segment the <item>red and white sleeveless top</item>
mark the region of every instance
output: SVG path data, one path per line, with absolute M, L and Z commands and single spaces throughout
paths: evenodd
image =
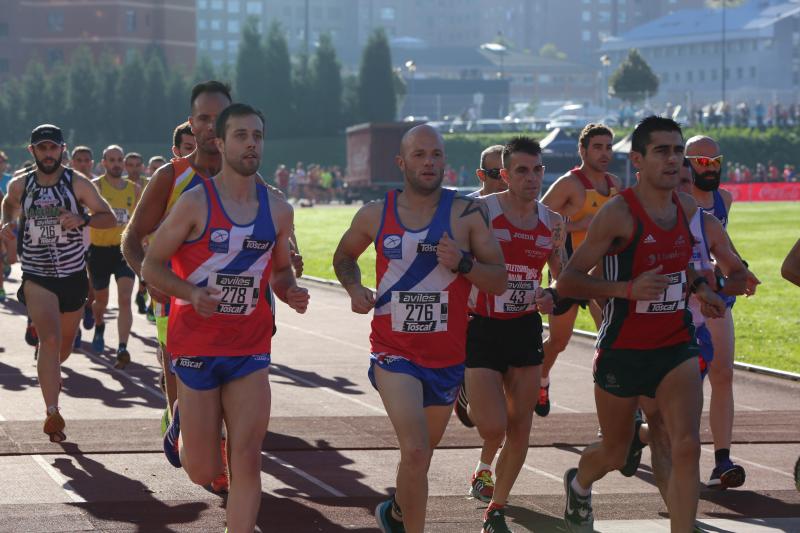
M 632 189 L 627 189 L 621 193 L 627 203 L 634 221 L 634 231 L 631 239 L 624 249 L 614 254 L 605 255 L 603 263 L 604 279 L 614 281 L 628 281 L 649 270 L 662 266 L 661 274 L 669 276 L 669 285 L 660 298 L 652 301 L 631 301 L 624 298 L 610 298 L 607 302 L 603 314 L 603 322 L 598 336 L 597 347 L 601 349 L 634 349 L 647 350 L 666 347 L 690 341 L 694 333 L 690 330 L 692 319 L 687 307 L 687 267 L 692 258 L 694 241 L 684 212 L 677 195 L 673 192 L 673 200 L 677 208 L 677 220 L 675 226 L 669 230 L 664 230 L 652 221 L 645 211 Z
M 471 311 L 481 316 L 502 319 L 509 319 L 536 312 L 534 301 L 534 294 L 542 279 L 542 270 L 554 247 L 552 239 L 552 226 L 559 216 L 537 201 L 536 206 L 538 217 L 537 225 L 531 229 L 521 229 L 513 225 L 504 214 L 498 196 L 495 194 L 484 197 L 489 211 L 494 234 L 500 244 L 504 256 L 508 278 L 507 290 L 501 295 L 497 296 L 473 288 L 474 301 L 471 296 Z
M 168 350 L 174 359 L 180 356 L 239 356 L 269 353 L 271 349 L 272 311 L 265 297 L 272 267 L 271 256 L 276 238 L 276 231 L 269 206 L 268 189 L 257 183 L 259 207 L 255 219 L 247 225 L 237 225 L 227 216 L 213 180 L 202 180 L 208 207 L 206 227 L 202 235 L 194 240 L 184 242 L 171 259 L 171 266 L 177 276 L 197 286 L 214 286 L 220 291 L 221 300 L 215 313 L 208 319 L 197 314 L 189 301 L 172 298 L 168 327 Z
M 437 243 L 444 233 L 453 234 L 450 224 L 451 208 L 455 190 L 443 189 L 439 204 L 431 222 L 427 227 L 417 230 L 404 228 L 397 213 L 397 190 L 389 191 L 386 195 L 381 224 L 375 240 L 376 256 L 377 294 L 370 337 L 372 353 L 399 355 L 421 366 L 429 368 L 441 368 L 464 363 L 466 350 L 467 301 L 471 284 L 466 278 L 439 264 L 436 255 Z

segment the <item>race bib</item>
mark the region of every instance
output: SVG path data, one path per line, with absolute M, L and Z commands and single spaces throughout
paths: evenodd
M 496 312 L 511 313 L 523 312 L 533 307 L 535 292 L 539 285 L 537 280 L 508 280 L 507 285 L 507 289 L 503 294 L 494 297 L 494 308 Z
M 669 284 L 660 299 L 648 301 L 636 301 L 636 313 L 642 314 L 663 313 L 671 313 L 686 308 L 686 302 L 687 280 L 685 270 L 681 272 L 666 274 L 669 279 Z
M 216 272 L 211 275 L 208 286 L 218 289 L 221 294 L 221 299 L 217 307 L 216 313 L 227 315 L 249 315 L 255 310 L 259 299 L 260 275 L 241 275 Z
M 118 226 L 127 224 L 129 217 L 127 209 L 121 208 L 112 208 L 114 214 L 116 219 L 116 222 Z
M 27 231 L 30 236 L 32 245 L 37 246 L 52 245 L 64 242 L 63 229 L 57 217 L 48 217 L 44 218 L 27 219 Z
M 392 323 L 392 330 L 396 332 L 415 333 L 427 333 L 447 331 L 448 307 L 448 291 L 393 291 L 390 304 Z

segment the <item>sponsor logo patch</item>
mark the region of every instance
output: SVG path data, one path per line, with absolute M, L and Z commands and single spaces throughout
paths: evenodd
M 274 244 L 273 241 L 252 239 L 252 236 L 249 236 L 244 239 L 243 244 L 243 249 L 248 250 L 261 251 L 266 252 L 270 250 Z
M 195 369 L 200 369 L 204 366 L 205 362 L 199 360 L 195 360 L 191 358 L 179 357 L 176 362 L 177 366 L 184 368 Z
M 388 234 L 384 236 L 382 243 L 382 249 L 384 257 L 388 259 L 402 259 L 402 236 L 397 234 Z
M 220 228 L 211 228 L 209 235 L 209 241 L 208 248 L 211 252 L 218 253 L 228 253 L 229 249 L 229 244 L 230 234 L 228 230 Z
M 417 254 L 432 253 L 436 253 L 438 248 L 438 244 L 431 243 L 423 241 L 418 243 L 417 250 Z

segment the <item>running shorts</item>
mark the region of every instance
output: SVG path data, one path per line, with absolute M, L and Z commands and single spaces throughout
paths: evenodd
M 88 280 L 85 269 L 63 278 L 44 277 L 26 273 L 22 274 L 22 283 L 17 293 L 17 300 L 25 306 L 24 288 L 25 282 L 31 282 L 42 287 L 57 296 L 59 305 L 59 313 L 66 313 L 76 311 L 82 308 L 85 304 L 88 292 Z
M 109 286 L 112 273 L 117 281 L 122 277 L 126 277 L 135 278 L 135 274 L 124 259 L 119 246 L 100 246 L 90 245 L 87 258 L 92 282 L 92 287 L 96 290 L 104 290 Z
M 504 373 L 511 367 L 535 366 L 542 364 L 543 358 L 542 335 L 542 321 L 539 313 L 532 313 L 509 319 L 488 318 L 478 315 L 472 315 L 467 327 L 466 368 L 485 368 Z
M 271 362 L 270 353 L 246 356 L 181 356 L 171 359 L 172 370 L 185 385 L 195 390 L 209 390 L 217 388 L 236 379 L 244 377 L 252 373 L 269 367 Z
M 452 405 L 455 400 L 464 376 L 464 364 L 459 364 L 442 368 L 428 368 L 420 366 L 401 356 L 382 353 L 380 354 L 372 353 L 370 359 L 370 366 L 368 372 L 368 376 L 374 388 L 378 391 L 374 368 L 376 364 L 386 371 L 407 374 L 421 382 L 423 391 L 423 407 Z

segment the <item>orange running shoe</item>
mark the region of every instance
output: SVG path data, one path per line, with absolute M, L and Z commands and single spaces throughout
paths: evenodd
M 205 488 L 211 492 L 218 494 L 227 494 L 229 489 L 228 467 L 226 447 L 226 439 L 224 436 L 221 440 L 221 453 L 223 469 L 221 474 L 208 485 Z

